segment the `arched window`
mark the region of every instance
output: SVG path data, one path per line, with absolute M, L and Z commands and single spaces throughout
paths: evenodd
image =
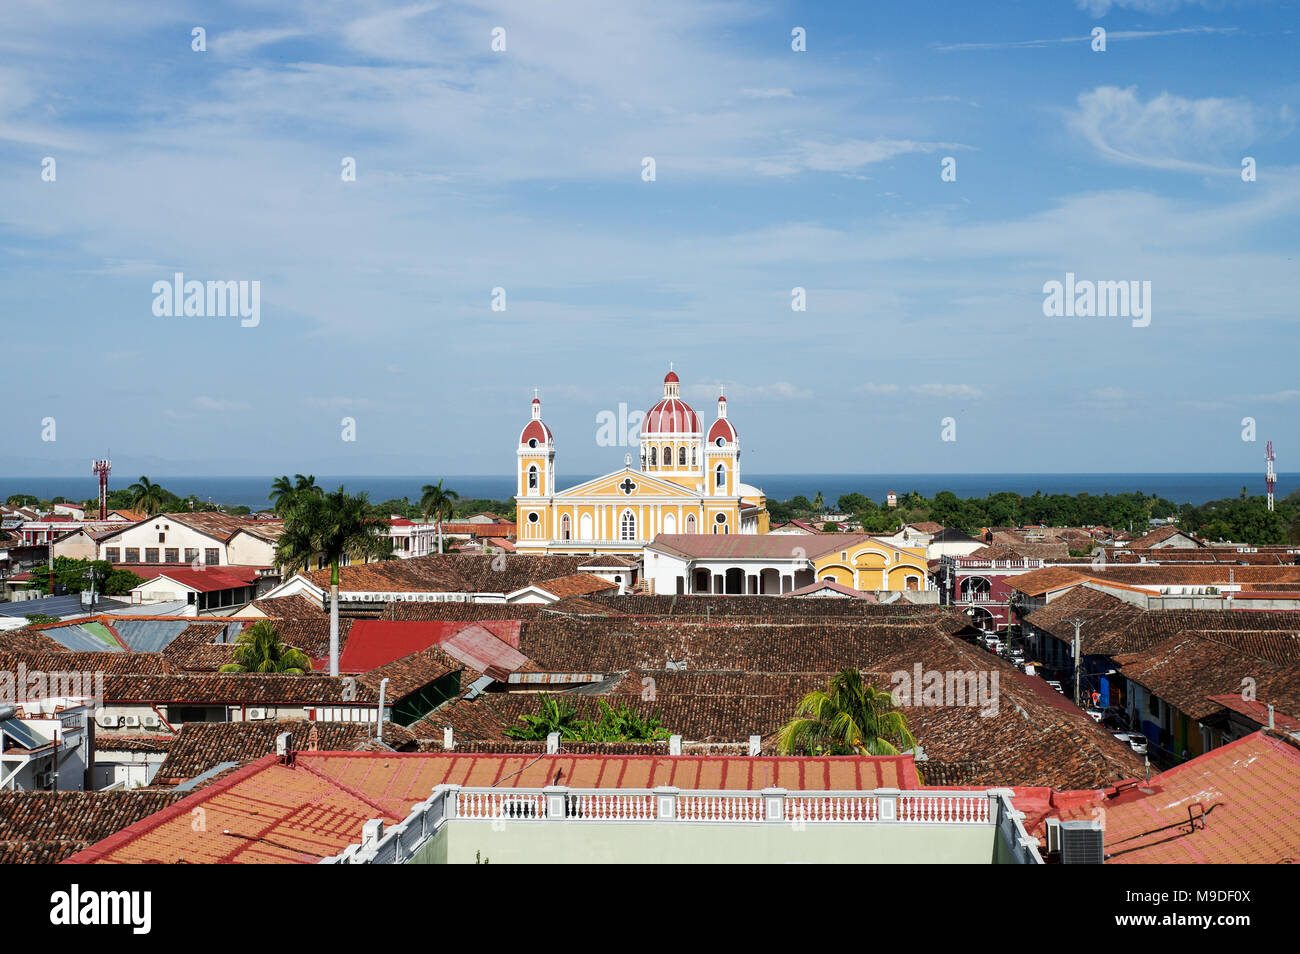
M 726 479 L 726 474 L 725 467 L 721 464 L 716 466 L 715 475 L 715 486 L 719 488 L 725 487 Z
M 691 466 L 694 467 L 697 465 L 697 452 L 695 446 L 692 446 L 691 451 Z
M 667 467 L 671 466 L 673 461 L 672 448 L 669 446 L 664 446 L 662 452 L 662 458 L 664 466 Z
M 679 446 L 679 461 L 678 459 L 679 466 L 685 466 L 687 462 L 686 455 L 686 445 Z
M 569 514 L 562 515 L 561 524 L 561 537 L 563 540 L 567 540 L 571 539 L 571 520 Z
M 625 510 L 622 515 L 620 522 L 620 540 L 625 541 L 632 541 L 636 539 L 636 519 L 634 513 L 630 510 Z
M 530 465 L 528 471 L 528 487 L 530 490 L 534 490 L 538 488 L 538 468 L 534 465 Z
M 591 513 L 585 513 L 581 515 L 579 523 L 580 531 L 580 540 L 589 541 L 593 539 L 593 519 Z
M 652 467 L 657 466 L 657 448 L 652 446 L 650 449 L 650 464 Z
M 697 528 L 696 519 L 694 514 L 688 514 L 686 518 L 686 533 L 693 534 L 697 532 Z
M 663 532 L 666 534 L 676 534 L 677 530 L 676 517 L 674 513 L 666 513 L 663 519 Z

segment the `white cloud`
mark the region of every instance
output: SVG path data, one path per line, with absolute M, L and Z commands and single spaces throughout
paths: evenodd
M 1101 157 L 1116 162 L 1170 170 L 1238 174 L 1241 155 L 1257 139 L 1257 109 L 1246 99 L 1212 98 L 1192 99 L 1165 92 L 1142 103 L 1135 88 L 1101 86 L 1078 96 L 1078 108 L 1067 116 L 1070 127 L 1086 140 Z
M 1009 49 L 1034 49 L 1073 44 L 1091 44 L 1094 38 L 1088 34 L 1053 38 L 1039 38 L 1024 40 L 1016 40 L 935 44 L 934 48 L 939 52 L 960 52 Z M 1196 26 L 1159 30 L 1117 30 L 1107 31 L 1107 41 L 1130 41 L 1178 36 L 1214 34 L 1232 34 L 1239 31 L 1234 27 L 1218 27 Z
M 882 396 L 886 395 L 909 394 L 924 397 L 948 399 L 979 399 L 985 396 L 984 392 L 977 387 L 960 383 L 928 383 L 909 385 L 867 383 L 857 387 L 860 392 Z
M 201 410 L 217 412 L 232 412 L 249 411 L 253 409 L 248 403 L 204 396 L 200 396 L 195 399 L 195 406 Z

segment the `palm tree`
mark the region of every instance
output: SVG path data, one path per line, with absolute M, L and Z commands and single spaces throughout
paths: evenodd
M 915 748 L 917 742 L 908 729 L 905 716 L 894 709 L 891 694 L 863 684 L 861 672 L 847 667 L 832 677 L 826 690 L 816 690 L 805 695 L 796 708 L 795 717 L 778 731 L 777 749 L 781 754 L 836 755 L 897 755 L 903 749 Z
M 152 482 L 145 476 L 141 476 L 138 483 L 132 485 L 127 489 L 131 496 L 131 505 L 133 509 L 144 511 L 147 516 L 153 516 L 160 512 L 164 505 L 163 488 Z
M 313 557 L 319 557 L 330 565 L 330 676 L 338 676 L 338 597 L 340 565 L 343 559 L 392 559 L 392 545 L 388 535 L 390 524 L 386 518 L 369 516 L 370 506 L 365 492 L 351 497 L 341 485 L 337 491 L 322 495 L 311 493 L 300 496 L 295 488 L 294 504 L 285 515 L 284 530 L 277 543 L 276 560 L 282 567 L 294 567 L 308 564 Z
M 552 732 L 559 732 L 561 740 L 570 741 L 582 740 L 587 724 L 578 717 L 575 707 L 567 700 L 559 700 L 554 696 L 548 696 L 542 700 L 537 714 L 523 714 L 517 718 L 523 725 L 505 728 L 502 733 L 513 739 L 534 741 L 543 740 Z
M 818 491 L 816 494 L 812 503 L 814 511 L 818 514 L 822 513 L 824 508 L 824 500 L 822 492 Z
M 441 478 L 436 485 L 425 485 L 422 489 L 421 494 L 420 507 L 426 519 L 432 519 L 436 521 L 437 526 L 438 554 L 443 553 L 442 523 L 453 515 L 454 511 L 453 501 L 458 500 L 458 494 L 453 490 L 443 488 L 443 481 Z
M 233 655 L 234 661 L 219 668 L 220 673 L 277 673 L 299 675 L 312 672 L 311 660 L 300 650 L 285 645 L 270 620 L 259 620 L 243 630 L 238 637 Z
M 291 482 L 287 475 L 276 478 L 272 485 L 271 492 L 267 498 L 273 502 L 273 511 L 282 518 L 298 501 L 307 497 L 321 497 L 324 493 L 323 488 L 316 485 L 314 475 L 295 475 L 296 483 Z

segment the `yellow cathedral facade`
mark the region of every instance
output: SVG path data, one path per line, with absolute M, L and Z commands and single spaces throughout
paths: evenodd
M 718 396 L 716 417 L 706 430 L 698 413 L 681 399 L 679 378 L 671 369 L 664 379 L 662 398 L 644 415 L 639 432 L 639 468 L 634 469 L 632 455 L 625 455 L 623 468 L 560 491 L 556 487 L 554 436 L 542 419 L 540 398 L 533 397 L 530 419 L 520 434 L 517 450 L 517 552 L 540 554 L 620 554 L 635 558 L 659 534 L 766 534 L 770 528 L 764 492 L 741 481 L 739 434 L 730 420 L 725 395 Z

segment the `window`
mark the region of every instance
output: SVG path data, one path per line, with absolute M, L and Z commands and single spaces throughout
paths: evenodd
M 650 451 L 650 464 L 652 467 L 657 466 L 657 448 L 651 446 Z
M 669 446 L 664 446 L 662 453 L 662 460 L 665 467 L 671 466 L 673 461 L 672 448 Z
M 145 548 L 145 563 L 159 563 L 159 552 L 158 548 Z
M 694 514 L 688 514 L 686 520 L 686 532 L 692 534 L 697 532 L 696 518 Z
M 220 561 L 218 548 L 205 548 L 204 555 L 204 563 L 207 565 L 218 565 Z
M 125 548 L 125 562 L 130 563 L 139 563 L 139 548 Z
M 719 464 L 716 469 L 715 474 L 715 487 L 724 487 L 726 480 L 726 473 L 723 465 Z
M 531 491 L 537 489 L 538 485 L 538 468 L 534 465 L 530 465 L 528 472 L 528 487 Z
M 169 563 L 179 563 L 179 548 L 165 548 L 164 555 L 164 562 Z
M 686 448 L 683 444 L 679 449 L 678 460 L 679 466 L 685 466 L 687 462 L 686 455 Z
M 105 551 L 105 559 L 111 562 L 115 563 L 119 562 L 120 552 L 119 548 L 107 548 Z
M 636 518 L 632 511 L 626 509 L 622 515 L 620 523 L 620 540 L 627 541 L 631 541 L 636 539 Z
M 723 437 L 720 436 L 715 440 L 716 446 L 720 447 L 724 447 L 725 441 Z
M 527 518 L 528 522 L 534 524 L 538 522 L 539 516 L 537 512 L 529 512 Z
M 527 445 L 531 448 L 535 448 L 538 446 L 538 442 L 536 438 L 530 438 Z
M 692 445 L 691 452 L 691 466 L 693 467 L 697 465 L 697 453 L 696 448 Z
M 157 542 L 161 543 L 165 543 L 165 533 L 161 532 L 158 535 L 158 540 Z
M 569 514 L 562 515 L 561 524 L 561 539 L 566 540 L 571 539 L 571 520 Z
M 199 552 L 197 548 L 185 548 L 185 562 L 193 564 L 198 560 Z

